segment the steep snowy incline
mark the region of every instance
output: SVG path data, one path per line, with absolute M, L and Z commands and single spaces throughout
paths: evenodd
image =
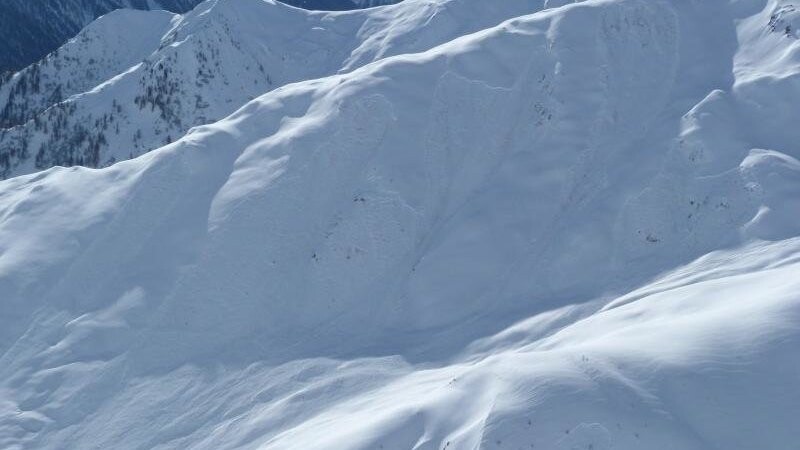
M 800 256 L 800 165 L 795 112 L 778 106 L 800 101 L 794 52 L 783 53 L 779 71 L 773 56 L 794 48 L 795 42 L 768 27 L 780 2 L 589 0 L 515 18 L 422 52 L 388 57 L 349 72 L 280 87 L 252 101 L 222 121 L 195 128 L 174 144 L 104 169 L 57 168 L 0 182 L 0 400 L 0 448 L 61 448 L 464 449 L 487 448 L 610 449 L 791 449 L 800 399 L 795 388 L 800 371 Z M 767 120 L 758 114 L 767 105 L 781 111 Z
M 84 380 L 72 378 L 62 366 L 38 373 L 31 384 L 41 392 L 63 391 L 40 413 L 31 409 L 39 400 L 0 409 L 0 419 L 9 430 L 24 429 L 39 437 L 22 448 L 143 448 L 374 449 L 401 450 L 419 448 L 487 449 L 520 448 L 631 450 L 793 448 L 794 419 L 800 411 L 800 397 L 793 387 L 800 373 L 800 358 L 795 350 L 800 342 L 800 287 L 798 281 L 800 242 L 793 240 L 711 255 L 684 268 L 696 277 L 693 281 L 678 273 L 663 277 L 634 302 L 581 320 L 581 307 L 557 309 L 518 324 L 504 332 L 480 341 L 455 361 L 434 367 L 413 367 L 397 358 L 364 358 L 348 361 L 319 358 L 294 361 L 275 367 L 259 361 L 245 367 L 189 365 L 169 373 L 130 377 L 125 368 L 96 362 L 72 364 L 77 378 L 102 373 L 100 384 L 90 386 L 94 395 L 80 400 L 98 409 L 78 425 L 76 416 L 55 416 L 58 421 L 77 423 L 72 429 L 54 426 L 53 413 Z M 78 319 L 69 329 L 99 333 L 101 325 L 131 326 L 120 320 L 138 306 L 132 296 L 127 304 Z
M 263 298 L 293 299 L 265 317 L 260 331 L 288 340 L 340 315 L 346 330 L 374 313 L 367 305 L 392 305 L 393 315 L 376 315 L 411 331 L 453 324 L 486 312 L 486 298 L 493 297 L 493 314 L 503 315 L 520 306 L 519 298 L 551 298 L 560 288 L 598 282 L 593 275 L 554 276 L 575 261 L 552 260 L 552 264 L 514 280 L 515 269 L 538 260 L 537 253 L 549 250 L 548 241 L 565 243 L 554 224 L 565 214 L 598 209 L 589 199 L 576 198 L 578 193 L 598 190 L 589 176 L 630 157 L 621 145 L 642 135 L 665 104 L 677 61 L 675 19 L 670 9 L 637 1 L 596 5 L 507 23 L 420 55 L 389 58 L 351 74 L 283 87 L 211 127 L 196 129 L 168 151 L 113 168 L 119 178 L 114 190 L 89 188 L 67 193 L 102 203 L 107 194 L 133 182 L 134 174 L 145 171 L 131 194 L 163 182 L 158 198 L 141 197 L 154 214 L 134 213 L 150 220 L 175 220 L 179 223 L 143 225 L 139 239 L 132 230 L 112 232 L 137 249 L 150 236 L 180 245 L 171 251 L 160 242 L 154 249 L 171 257 L 147 255 L 130 270 L 162 274 L 143 277 L 157 297 L 170 297 L 161 307 L 180 309 L 183 316 L 198 315 L 185 325 L 206 336 L 208 352 L 251 331 L 249 326 L 227 326 L 264 315 L 262 309 L 277 307 Z M 61 297 L 78 281 L 102 268 L 103 283 L 118 289 L 116 279 L 131 276 L 116 263 L 82 255 L 68 267 L 84 276 L 30 286 L 8 286 L 4 291 L 31 309 L 44 299 L 34 291 L 47 286 Z M 636 251 L 653 247 L 631 229 L 622 229 L 620 239 L 634 238 Z M 107 294 L 98 286 L 97 296 L 81 293 L 81 303 L 102 302 Z M 56 195 L 46 188 L 27 197 L 23 205 Z M 652 100 L 643 105 L 621 92 L 647 94 Z M 591 42 L 604 33 L 600 45 L 574 50 L 575 43 Z M 392 323 L 373 323 L 377 332 L 388 333 Z M 437 312 L 455 303 L 460 307 L 446 317 Z M 103 257 L 127 258 L 130 252 L 121 249 Z M 626 185 L 609 202 L 631 195 Z M 63 198 L 58 202 L 66 207 L 85 200 Z M 120 198 L 109 205 L 134 204 L 137 200 Z M 204 322 L 227 314 L 231 317 L 214 325 Z M 119 218 L 119 226 L 128 227 L 138 220 Z M 175 270 L 186 263 L 193 269 L 179 275 Z M 166 266 L 158 268 L 144 262 L 153 258 Z M 552 287 L 531 278 L 532 274 L 549 280 Z M 376 295 L 397 298 L 370 303 Z M 38 266 L 32 262 L 22 265 L 27 273 Z M 228 286 L 236 292 L 217 293 L 221 286 Z M 441 284 L 442 272 L 455 281 Z M 327 305 L 309 312 L 307 304 Z M 209 333 L 209 325 L 227 328 Z M 8 181 L 23 184 L 30 177 Z M 101 251 L 106 244 L 88 247 Z
M 23 125 L 0 131 L 0 175 L 8 177 L 58 165 L 103 166 L 144 153 L 180 137 L 191 127 L 222 118 L 253 98 L 286 83 L 348 71 L 386 56 L 423 51 L 464 34 L 495 25 L 508 18 L 536 11 L 541 8 L 540 0 L 508 0 L 500 6 L 475 0 L 414 0 L 387 7 L 342 13 L 309 12 L 264 0 L 215 0 L 204 4 L 182 18 L 176 28 L 163 38 L 163 45 L 137 67 L 112 78 L 95 89 L 58 104 Z M 10 124 L 18 124 L 20 113 L 24 120 L 43 106 L 36 95 L 30 100 L 16 95 L 13 105 L 5 106 L 0 95 L 0 110 L 10 110 Z M 25 86 L 41 84 L 36 68 L 31 75 L 20 80 Z M 92 53 L 75 62 L 91 67 Z M 68 87 L 53 86 L 49 90 L 69 91 Z
M 568 310 L 555 310 L 544 317 L 538 316 L 477 345 L 482 350 L 467 354 L 454 364 L 411 371 L 391 360 L 360 361 L 357 368 L 342 364 L 339 374 L 330 369 L 304 383 L 295 397 L 259 401 L 250 411 L 233 413 L 220 428 L 231 433 L 227 436 L 208 433 L 197 447 L 227 446 L 231 437 L 246 433 L 244 423 L 260 431 L 247 430 L 246 436 L 257 441 L 238 441 L 233 447 L 269 449 L 427 449 L 492 449 L 517 448 L 630 450 L 649 449 L 790 449 L 794 443 L 794 419 L 800 411 L 800 394 L 793 388 L 800 373 L 800 358 L 795 349 L 800 340 L 800 313 L 798 240 L 717 255 L 689 266 L 707 279 L 693 284 L 674 283 L 671 289 L 646 296 L 635 303 L 600 313 L 562 328 L 553 323 L 575 321 Z M 277 434 L 273 430 L 281 422 L 280 411 L 301 411 L 304 406 L 323 403 L 328 407 L 304 421 L 293 421 Z M 353 379 L 370 380 L 363 366 L 369 364 L 377 377 L 386 377 L 387 368 L 395 371 L 380 387 L 360 387 Z M 241 389 L 272 392 L 271 387 L 255 384 Z M 154 403 L 138 403 L 139 411 L 154 409 Z M 162 391 L 149 382 L 140 386 L 147 391 Z M 320 362 L 306 361 L 302 369 L 308 370 Z M 186 386 L 199 375 L 187 373 Z M 299 364 L 284 370 L 302 373 Z M 328 394 L 346 392 L 343 399 Z M 135 394 L 125 399 L 137 403 Z M 233 395 L 247 399 L 243 391 Z M 723 267 L 705 267 L 714 262 Z

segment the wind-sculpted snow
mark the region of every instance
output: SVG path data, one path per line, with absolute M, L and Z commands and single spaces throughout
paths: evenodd
M 791 103 L 799 100 L 789 51 L 778 68 L 779 45 L 790 51 L 796 41 L 769 28 L 778 2 L 590 0 L 545 9 L 467 34 L 413 54 L 397 50 L 412 28 L 368 63 L 327 77 L 277 87 L 215 123 L 197 127 L 166 147 L 102 169 L 57 168 L 0 182 L 0 448 L 519 449 L 793 449 L 800 394 L 795 388 L 800 372 L 800 201 L 800 164 Z M 193 27 L 224 30 L 226 18 L 249 9 L 214 10 L 221 2 L 184 18 L 160 51 L 185 48 L 198 35 Z M 366 24 L 412 1 L 371 11 L 318 17 Z M 158 60 L 166 71 L 180 70 L 167 58 Z M 456 22 L 433 18 L 430 30 Z M 766 105 L 776 109 L 774 116 L 758 116 Z

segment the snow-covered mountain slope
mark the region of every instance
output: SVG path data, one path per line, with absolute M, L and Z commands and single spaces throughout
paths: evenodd
M 94 19 L 117 9 L 164 10 L 180 13 L 187 12 L 204 0 L 39 0 L 35 1 L 23 0 L 3 0 L 0 4 L 0 38 L 4 41 L 4 45 L 0 50 L 0 74 L 17 71 L 39 60 L 59 47 Z M 401 0 L 280 0 L 285 3 L 302 8 L 314 10 L 348 10 L 393 4 Z M 149 30 L 144 28 L 143 33 Z
M 221 121 L 195 128 L 171 145 L 103 169 L 60 168 L 0 181 L 0 448 L 517 449 L 794 449 L 800 370 L 800 154 L 798 132 L 797 41 L 771 23 L 797 21 L 783 1 L 589 0 L 517 16 L 465 35 L 448 26 L 474 18 L 425 20 L 418 36 L 463 34 L 417 54 L 399 50 L 415 36 L 404 32 L 371 63 L 327 77 L 285 85 L 251 101 Z M 397 5 L 327 20 L 384 20 Z M 194 24 L 186 20 L 169 47 L 178 49 Z M 474 13 L 486 2 L 464 0 Z
M 1 0 L 0 5 L 0 35 L 4 44 L 0 49 L 0 73 L 18 70 L 37 61 L 56 49 L 94 19 L 113 10 L 124 8 L 151 10 L 167 10 L 175 12 L 187 12 L 203 0 L 39 0 L 35 1 L 25 0 Z M 149 31 L 145 27 L 142 32 Z
M 141 62 L 159 46 L 161 37 L 169 31 L 177 15 L 164 11 L 145 11 L 120 9 L 103 16 L 82 30 L 80 34 L 43 60 L 24 69 L 0 85 L 0 103 L 3 107 L 0 113 L 0 127 L 6 128 L 21 125 L 39 115 L 48 108 L 74 95 L 89 91 L 99 84 L 124 72 Z
M 797 239 L 712 255 L 689 266 L 695 280 L 676 272 L 645 288 L 637 301 L 578 320 L 592 308 L 572 306 L 547 312 L 479 342 L 451 363 L 416 366 L 396 357 L 362 357 L 347 361 L 316 357 L 276 365 L 258 361 L 245 365 L 188 365 L 168 373 L 136 373 L 134 366 L 97 360 L 43 370 L 26 386 L 32 399 L 20 407 L 9 401 L 2 412 L 7 432 L 16 431 L 30 440 L 21 448 L 182 448 L 347 449 L 480 448 L 625 449 L 792 448 L 800 395 L 793 388 L 798 376 L 798 251 Z M 130 326 L 130 314 L 143 306 L 135 295 L 113 308 L 80 318 L 68 328 L 83 333 L 83 342 Z M 81 391 L 80 404 L 92 406 L 90 415 L 69 405 Z
M 538 0 L 508 0 L 500 6 L 471 0 L 429 1 L 416 0 L 388 7 L 343 13 L 310 12 L 265 0 L 222 0 L 205 3 L 178 21 L 141 63 L 95 85 L 89 90 L 43 109 L 52 91 L 71 92 L 70 87 L 48 86 L 38 66 L 19 73 L 5 83 L 5 91 L 18 92 L 22 86 L 27 94 L 0 98 L 0 108 L 6 125 L 17 125 L 0 131 L 0 175 L 7 177 L 59 165 L 103 166 L 144 153 L 180 137 L 191 127 L 222 118 L 246 102 L 268 90 L 286 83 L 348 71 L 389 55 L 423 51 L 461 35 L 494 25 L 508 18 L 538 10 L 542 6 Z M 79 41 L 106 48 L 112 54 L 129 44 L 100 36 L 82 36 Z M 105 18 L 109 29 L 125 28 L 125 14 Z M 86 53 L 74 63 L 89 68 L 95 59 L 92 53 Z M 24 124 L 18 124 L 36 111 L 42 111 Z

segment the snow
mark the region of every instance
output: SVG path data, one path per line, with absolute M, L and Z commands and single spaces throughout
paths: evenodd
M 159 45 L 161 37 L 172 27 L 171 23 L 178 15 L 163 11 L 116 10 L 96 20 L 58 50 L 38 64 L 29 67 L 13 75 L 9 81 L 0 86 L 0 104 L 4 105 L 4 126 L 8 127 L 23 124 L 53 105 L 74 95 L 88 91 L 109 78 L 114 77 L 139 63 Z M 37 92 L 28 92 L 26 84 L 39 84 Z
M 0 27 L 3 31 L 4 46 L 0 51 L 0 73 L 18 71 L 38 61 L 61 46 L 96 18 L 122 8 L 150 10 L 166 10 L 174 12 L 187 12 L 203 0 L 65 0 L 37 2 L 31 2 L 27 0 L 3 0 L 3 14 L 0 18 Z M 142 33 L 150 31 L 149 25 L 143 24 Z M 136 23 L 132 22 L 129 29 L 120 31 L 130 33 Z M 115 38 L 112 33 L 109 37 L 112 42 Z
M 794 449 L 796 416 L 800 416 L 800 332 L 800 166 L 797 133 L 796 42 L 768 25 L 788 2 L 604 0 L 544 3 L 526 12 L 524 2 L 507 2 L 506 17 L 477 0 L 406 1 L 397 5 L 346 13 L 309 13 L 267 2 L 209 2 L 176 22 L 170 36 L 150 58 L 177 72 L 183 68 L 160 52 L 180 51 L 206 32 L 237 24 L 254 31 L 260 9 L 285 12 L 285 30 L 305 19 L 333 34 L 358 33 L 348 48 L 330 46 L 331 64 L 308 80 L 285 79 L 219 121 L 193 128 L 183 138 L 151 152 L 101 169 L 57 167 L 0 181 L 0 448 L 504 449 Z M 115 99 L 126 75 L 85 97 Z M 272 30 L 259 30 L 259 40 L 242 37 L 241 48 L 270 46 Z M 398 23 L 383 35 L 379 23 Z
M 336 12 L 311 12 L 266 0 L 207 1 L 160 33 L 155 19 L 145 41 L 161 45 L 135 45 L 111 32 L 104 34 L 85 32 L 79 41 L 88 43 L 83 47 L 104 47 L 96 53 L 125 54 L 133 47 L 142 59 L 123 73 L 120 62 L 95 58 L 95 51 L 74 52 L 73 67 L 105 67 L 92 70 L 86 81 L 75 83 L 86 87 L 82 93 L 68 83 L 50 85 L 48 71 L 28 70 L 17 75 L 5 89 L 20 85 L 44 87 L 7 101 L 0 93 L 0 123 L 10 128 L 0 131 L 0 176 L 11 177 L 59 165 L 101 167 L 142 154 L 177 139 L 192 127 L 222 119 L 250 100 L 283 84 L 352 70 L 386 56 L 424 51 L 465 34 L 541 8 L 539 0 L 509 0 L 500 6 L 470 1 L 429 2 L 421 0 L 362 11 Z M 124 15 L 107 19 L 106 30 L 129 28 Z M 50 93 L 57 91 L 76 95 L 64 102 Z M 61 60 L 56 54 L 53 65 L 59 66 Z M 101 76 L 106 73 L 116 74 L 107 80 Z M 475 20 L 460 21 L 461 15 Z

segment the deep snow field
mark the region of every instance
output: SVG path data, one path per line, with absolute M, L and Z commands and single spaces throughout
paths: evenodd
M 242 66 L 219 69 L 230 77 L 208 94 L 215 112 L 229 116 L 192 128 L 175 142 L 141 155 L 122 137 L 114 139 L 113 163 L 103 168 L 57 167 L 0 181 L 0 449 L 20 449 L 619 450 L 798 450 L 800 441 L 800 3 L 789 0 L 614 0 L 558 1 L 414 0 L 358 12 L 310 13 L 264 0 L 211 0 L 184 16 L 145 12 L 170 40 L 157 44 L 132 33 L 139 46 L 124 55 L 102 50 L 114 66 L 69 81 L 77 108 L 112 108 L 145 83 L 147 65 L 183 60 L 165 57 L 212 31 L 217 16 L 231 29 L 242 22 L 241 45 L 253 59 L 270 54 L 271 22 L 255 20 L 275 10 L 275 28 L 307 22 L 314 32 L 288 56 L 324 45 L 330 35 L 341 35 L 313 64 L 289 66 L 251 101 Z M 35 170 L 31 162 L 22 161 L 19 174 Z M 130 117 L 131 123 L 149 123 L 146 115 Z

